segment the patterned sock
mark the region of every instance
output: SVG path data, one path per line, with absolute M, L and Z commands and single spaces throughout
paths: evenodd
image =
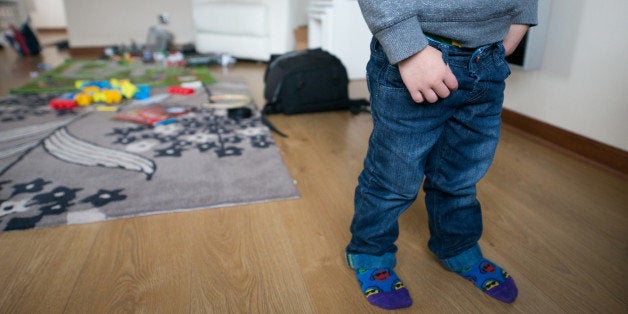
M 356 274 L 362 290 L 368 301 L 372 304 L 381 308 L 390 310 L 408 307 L 412 304 L 412 300 L 407 289 L 404 286 L 402 282 L 392 269 L 388 268 L 377 268 L 373 269 L 356 269 Z
M 512 303 L 516 298 L 518 294 L 518 289 L 512 277 L 500 267 L 486 259 L 481 259 L 480 261 L 468 269 L 467 269 L 457 273 L 472 282 L 480 289 L 490 296 L 503 302 L 508 303 Z

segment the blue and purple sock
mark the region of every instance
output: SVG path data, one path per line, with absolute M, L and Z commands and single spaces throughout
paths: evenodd
M 407 289 L 404 286 L 402 282 L 392 269 L 388 268 L 377 268 L 373 269 L 356 269 L 356 274 L 362 290 L 368 301 L 374 305 L 387 310 L 398 309 L 408 307 L 412 305 L 412 300 Z
M 512 277 L 500 267 L 488 260 L 483 258 L 473 266 L 457 273 L 475 284 L 480 289 L 490 296 L 503 302 L 508 303 L 514 302 L 518 294 L 518 289 Z

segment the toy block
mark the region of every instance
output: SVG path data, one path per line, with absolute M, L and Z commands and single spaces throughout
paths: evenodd
M 133 98 L 136 99 L 140 100 L 142 99 L 146 99 L 150 97 L 150 86 L 145 84 L 141 84 L 143 85 L 137 85 L 138 91 L 134 94 Z
M 93 102 L 99 103 L 103 103 L 106 102 L 106 97 L 104 92 L 100 91 L 93 93 L 92 98 L 93 96 Z
M 183 95 L 187 95 L 194 94 L 194 91 L 196 91 L 192 88 L 187 88 L 179 86 L 172 86 L 168 87 L 168 93 L 173 94 Z
M 50 100 L 49 105 L 50 107 L 57 110 L 68 110 L 77 107 L 77 102 L 73 99 L 57 98 Z
M 104 90 L 103 92 L 105 99 L 105 103 L 109 104 L 114 103 L 120 103 L 122 100 L 122 94 L 117 90 Z
M 79 93 L 74 96 L 74 100 L 75 100 L 78 106 L 87 106 L 91 104 L 93 100 L 92 96 L 88 93 L 84 92 L 80 93 Z

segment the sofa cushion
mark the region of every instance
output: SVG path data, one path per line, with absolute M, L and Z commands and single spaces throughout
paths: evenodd
M 193 16 L 197 32 L 201 33 L 205 32 L 219 34 L 245 35 L 252 36 L 266 36 L 268 32 L 268 24 L 267 9 L 266 5 L 257 3 L 212 2 L 209 2 L 197 5 L 194 9 Z

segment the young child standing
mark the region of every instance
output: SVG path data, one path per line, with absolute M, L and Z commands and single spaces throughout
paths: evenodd
M 422 181 L 428 214 L 430 235 L 428 246 L 446 268 L 468 279 L 490 296 L 507 303 L 513 302 L 518 293 L 514 280 L 500 267 L 484 257 L 478 244 L 482 231 L 481 207 L 476 197 L 476 184 L 484 175 L 492 162 L 499 137 L 505 80 L 511 72 L 504 56 L 512 53 L 530 26 L 537 23 L 537 0 L 359 0 L 363 15 L 374 37 L 371 43 L 371 56 L 366 70 L 374 127 L 369 140 L 369 147 L 355 193 L 355 212 L 351 226 L 352 238 L 346 249 L 348 265 L 354 269 L 362 290 L 371 304 L 388 310 L 411 306 L 412 301 L 408 291 L 394 271 L 399 216 L 415 201 Z

